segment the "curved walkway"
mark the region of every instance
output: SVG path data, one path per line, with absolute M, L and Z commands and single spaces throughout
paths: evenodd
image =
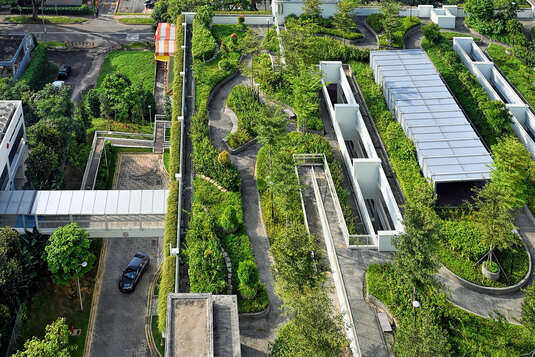
M 252 356 L 263 356 L 268 353 L 269 343 L 274 341 L 278 328 L 285 320 L 280 311 L 281 301 L 274 293 L 274 279 L 271 271 L 272 259 L 269 253 L 269 242 L 261 214 L 260 200 L 255 178 L 255 169 L 256 157 L 261 145 L 256 144 L 243 152 L 236 155 L 231 155 L 233 163 L 238 167 L 242 180 L 241 191 L 246 229 L 250 240 L 261 280 L 266 286 L 270 301 L 269 306 L 270 310 L 267 316 L 263 319 L 248 321 L 240 321 L 240 333 L 242 353 L 243 357 Z M 219 90 L 208 105 L 210 136 L 215 147 L 222 150 L 226 149 L 223 139 L 232 128 L 232 121 L 224 112 L 225 102 L 233 87 L 239 84 L 247 84 L 249 80 L 242 75 L 238 75 Z
M 364 24 L 365 21 L 367 17 L 365 16 L 355 16 L 354 18 L 354 22 L 355 22 L 359 31 L 364 34 L 365 38 L 365 41 L 357 44 L 356 47 L 363 48 L 373 49 L 377 49 L 378 48 L 378 44 L 374 33 L 367 28 Z

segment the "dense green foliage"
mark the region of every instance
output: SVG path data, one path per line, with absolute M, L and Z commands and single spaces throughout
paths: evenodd
M 535 107 L 535 87 L 532 85 L 535 80 L 535 71 L 532 65 L 534 63 L 525 64 L 516 56 L 511 56 L 511 51 L 502 46 L 494 44 L 491 44 L 488 49 L 491 60 L 495 62 L 507 77 L 532 107 Z
M 486 0 L 468 0 L 464 6 L 464 9 L 467 14 L 465 20 L 465 24 L 482 34 L 486 35 L 494 39 L 510 44 L 525 45 L 527 41 L 522 29 L 522 24 L 516 18 L 516 13 L 519 9 L 519 4 L 515 2 Z
M 262 40 L 262 49 L 263 49 L 270 52 L 278 54 L 280 51 L 278 38 L 276 29 L 274 28 L 270 28 L 267 32 Z
M 64 318 L 59 318 L 51 324 L 46 326 L 46 332 L 43 339 L 39 339 L 35 337 L 30 340 L 27 340 L 24 344 L 24 349 L 19 351 L 12 356 L 19 357 L 32 357 L 36 356 L 45 357 L 67 357 L 71 356 L 71 352 L 75 349 L 75 346 L 71 346 L 69 342 L 71 332 Z
M 379 44 L 382 46 L 390 46 L 396 48 L 403 48 L 403 37 L 408 30 L 415 26 L 420 25 L 420 19 L 414 16 L 412 17 L 406 17 L 401 20 L 398 19 L 396 27 L 392 29 L 391 36 L 391 42 L 389 42 L 389 36 L 387 32 L 383 33 L 379 36 Z
M 46 44 L 38 44 L 33 50 L 31 56 L 31 61 L 20 79 L 21 82 L 26 82 L 31 90 L 39 90 L 47 83 L 51 82 L 53 80 L 57 70 L 57 66 L 48 61 Z
M 65 226 L 57 228 L 51 236 L 47 245 L 45 248 L 46 254 L 45 258 L 48 264 L 49 271 L 52 273 L 52 280 L 56 283 L 62 285 L 66 285 L 71 279 L 81 277 L 91 269 L 96 259 L 95 255 L 89 250 L 91 243 L 88 232 L 78 227 L 78 223 L 72 223 Z M 87 263 L 85 267 L 81 265 L 83 262 Z
M 193 60 L 199 62 L 204 61 L 212 57 L 215 51 L 216 47 L 216 42 L 209 28 L 204 25 L 203 23 L 198 20 L 193 20 L 192 50 Z
M 259 99 L 258 94 L 252 87 L 242 85 L 238 85 L 233 88 L 227 99 L 226 104 L 236 115 L 238 119 L 238 127 L 236 132 L 227 134 L 227 142 L 232 149 L 235 149 L 252 139 L 256 136 L 255 126 L 257 118 L 262 115 L 267 110 L 267 106 L 261 103 Z
M 498 316 L 497 320 L 480 317 L 466 312 L 454 306 L 446 300 L 446 295 L 435 288 L 430 288 L 426 294 L 419 296 L 421 306 L 418 310 L 418 315 L 425 313 L 431 314 L 438 327 L 445 332 L 443 336 L 447 336 L 448 344 L 452 347 L 449 355 L 460 356 L 511 356 L 529 352 L 535 347 L 535 335 L 530 333 L 523 325 L 511 325 Z M 412 288 L 401 280 L 391 265 L 387 264 L 380 265 L 372 264 L 368 269 L 366 276 L 367 287 L 370 293 L 386 304 L 402 327 L 414 319 L 415 309 L 412 308 L 411 301 Z M 400 350 L 400 345 L 395 352 L 400 355 L 408 355 Z M 414 336 L 412 341 L 416 344 L 422 342 Z
M 182 115 L 182 106 L 183 76 L 179 74 L 183 71 L 184 61 L 184 49 L 181 48 L 184 43 L 184 26 L 181 24 L 185 21 L 185 17 L 182 13 L 177 20 L 177 36 L 175 44 L 175 55 L 173 65 L 174 78 L 172 90 L 173 92 L 172 97 L 171 118 L 172 122 L 171 131 L 171 148 L 169 156 L 169 166 L 168 173 L 173 181 L 175 174 L 179 172 L 180 164 L 181 125 L 177 118 Z
M 382 24 L 382 20 L 384 16 L 382 13 L 374 13 L 366 17 L 366 22 L 375 32 L 379 34 L 380 33 L 384 30 L 384 28 Z
M 154 53 L 150 51 L 112 51 L 106 55 L 99 74 L 96 87 L 100 87 L 105 78 L 110 74 L 120 72 L 126 76 L 132 83 L 137 84 L 141 82 L 144 89 L 149 91 L 153 91 L 155 67 Z
M 221 246 L 226 251 L 231 261 L 233 274 L 232 281 L 233 293 L 241 292 L 238 298 L 238 306 L 239 312 L 256 312 L 264 309 L 268 302 L 267 291 L 259 279 L 250 241 L 245 230 L 241 197 L 237 192 L 222 192 L 213 184 L 203 179 L 197 178 L 194 183 L 195 187 L 193 214 L 194 227 L 188 230 L 186 241 L 188 248 L 185 253 L 188 258 L 189 268 L 200 278 L 195 280 L 196 284 L 191 283 L 191 291 L 207 292 L 211 289 L 223 288 L 226 293 L 226 281 L 227 271 L 224 261 L 214 260 L 211 266 L 206 265 L 206 262 L 198 260 L 192 261 L 195 257 L 206 254 L 206 246 L 199 244 L 199 240 L 213 240 L 213 247 L 217 247 L 219 253 L 212 254 L 209 258 L 219 255 Z M 220 274 L 215 272 L 222 272 L 221 279 L 211 283 L 206 283 L 209 273 Z M 245 298 L 242 292 L 243 282 L 254 291 L 254 295 L 249 289 L 250 295 Z M 240 276 L 240 267 L 247 270 L 255 278 Z M 201 226 L 204 234 L 199 234 Z M 243 268 L 243 264 L 248 264 L 247 268 Z M 229 220 L 233 224 L 227 226 Z M 194 261 L 196 266 L 192 267 Z

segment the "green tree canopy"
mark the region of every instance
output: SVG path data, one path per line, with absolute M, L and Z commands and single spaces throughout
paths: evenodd
M 352 11 L 357 7 L 357 2 L 353 0 L 342 0 L 337 3 L 337 11 L 334 16 L 333 22 L 335 27 L 336 28 L 344 32 L 349 32 L 355 29 L 357 25 L 353 21 L 352 15 Z M 344 45 L 345 43 L 345 37 L 344 39 Z
M 89 233 L 83 229 L 79 228 L 78 223 L 72 223 L 63 227 L 59 227 L 51 236 L 45 249 L 46 253 L 45 260 L 47 261 L 49 270 L 52 274 L 52 279 L 56 284 L 65 285 L 72 279 L 83 275 L 91 269 L 96 259 L 95 255 L 90 250 L 91 242 L 89 238 Z M 83 262 L 88 262 L 86 267 L 81 266 Z
M 309 66 L 300 66 L 299 73 L 290 80 L 293 86 L 293 107 L 297 115 L 298 123 L 306 130 L 307 123 L 316 120 L 320 115 L 319 103 L 316 99 L 319 91 L 322 87 L 321 78 L 322 80 L 322 75 L 319 69 L 314 65 Z
M 493 0 L 467 0 L 464 5 L 464 9 L 467 13 L 480 21 L 489 21 L 494 18 L 494 5 Z
M 21 264 L 22 254 L 19 236 L 17 232 L 8 227 L 0 228 L 0 302 L 12 309 L 17 306 L 18 301 L 20 294 L 20 289 L 23 283 L 23 269 Z
M 70 357 L 72 352 L 77 348 L 69 344 L 70 332 L 66 322 L 65 318 L 59 318 L 54 322 L 46 326 L 46 332 L 43 339 L 39 339 L 35 336 L 31 340 L 27 340 L 24 344 L 24 350 L 19 351 L 12 356 L 17 357 Z
M 58 117 L 72 117 L 73 105 L 70 99 L 70 86 L 55 86 L 49 83 L 44 86 L 46 87 L 35 93 L 33 99 L 34 113 L 41 119 L 54 119 Z
M 392 32 L 394 32 L 399 25 L 399 17 L 400 5 L 397 1 L 393 0 L 387 0 L 381 2 L 381 13 L 384 15 L 381 19 L 381 23 L 385 31 L 388 35 L 389 39 L 389 45 L 391 45 L 392 39 Z
M 28 186 L 32 189 L 50 189 L 59 187 L 62 177 L 62 172 L 60 168 L 59 160 L 58 156 L 53 149 L 40 142 L 30 153 L 25 162 L 26 167 L 25 171 L 25 175 L 28 181 Z
M 320 4 L 321 4 L 320 0 L 304 0 L 303 3 L 303 10 L 305 17 L 315 19 L 321 16 L 321 15 L 322 9 L 321 11 Z
M 412 198 L 405 203 L 403 222 L 405 231 L 393 240 L 393 244 L 396 249 L 394 257 L 394 267 L 398 275 L 411 284 L 415 292 L 423 292 L 426 287 L 434 284 L 434 276 L 439 266 L 439 262 L 437 253 L 441 235 L 440 222 L 433 208 L 436 197 L 424 191 L 417 197 Z

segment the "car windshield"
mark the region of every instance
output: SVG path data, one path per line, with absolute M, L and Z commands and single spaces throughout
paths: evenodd
M 133 271 L 129 271 L 125 273 L 124 276 L 132 280 L 134 280 L 136 278 L 137 272 Z

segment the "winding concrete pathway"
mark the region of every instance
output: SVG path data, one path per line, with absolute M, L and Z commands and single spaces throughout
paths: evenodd
M 273 262 L 269 252 L 269 242 L 262 217 L 258 190 L 256 185 L 255 170 L 256 156 L 261 146 L 258 143 L 239 154 L 231 156 L 233 162 L 237 167 L 240 173 L 242 181 L 241 192 L 246 228 L 258 268 L 260 277 L 266 288 L 270 299 L 268 315 L 263 319 L 248 321 L 240 321 L 240 333 L 242 354 L 244 357 L 251 356 L 265 356 L 269 350 L 269 344 L 274 341 L 278 328 L 285 320 L 280 311 L 282 301 L 274 294 L 274 278 L 271 271 Z M 249 80 L 242 75 L 238 75 L 219 90 L 208 105 L 210 134 L 214 146 L 221 150 L 226 149 L 223 140 L 232 129 L 232 121 L 228 115 L 224 113 L 225 102 L 233 87 L 240 84 L 247 84 Z

